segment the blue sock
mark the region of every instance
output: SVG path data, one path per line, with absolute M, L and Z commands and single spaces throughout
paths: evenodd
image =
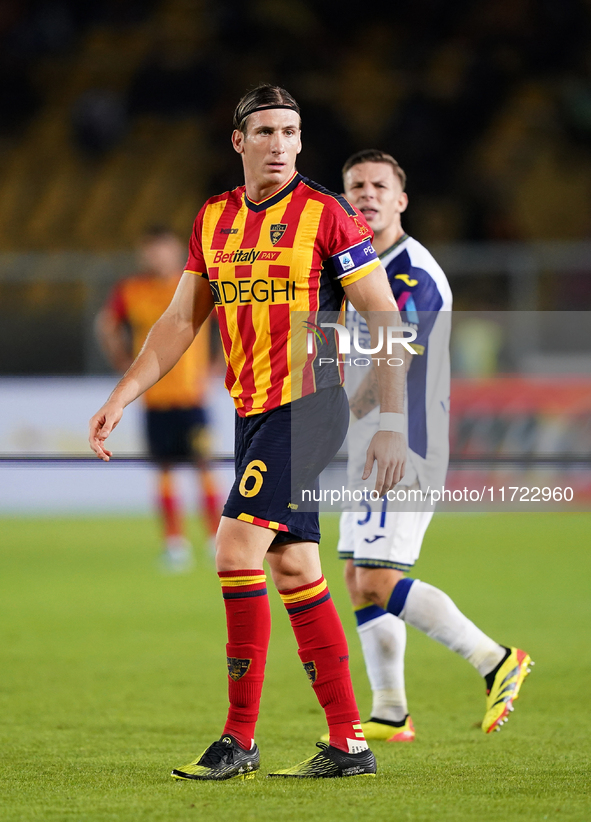
M 355 614 L 358 627 L 385 614 L 387 612 L 379 606 L 374 604 L 370 604 L 359 609 L 355 610 Z
M 404 577 L 398 581 L 393 590 L 386 607 L 387 611 L 398 617 L 403 609 L 409 592 L 412 585 L 415 581 L 413 578 Z

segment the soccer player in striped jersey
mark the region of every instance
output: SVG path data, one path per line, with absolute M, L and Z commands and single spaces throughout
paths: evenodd
M 414 626 L 467 659 L 486 680 L 487 702 L 481 729 L 487 733 L 499 729 L 507 718 L 532 661 L 524 651 L 499 645 L 464 616 L 445 593 L 423 581 L 406 576 L 419 556 L 423 538 L 433 514 L 432 510 L 388 511 L 387 500 L 365 504 L 367 511 L 346 511 L 342 513 L 338 554 L 346 561 L 345 578 L 358 623 L 358 630 L 373 694 L 371 719 L 362 725 L 366 738 L 393 741 L 414 741 L 415 731 L 408 709 L 404 680 L 406 623 Z M 374 230 L 374 246 L 387 273 L 389 282 L 405 323 L 417 331 L 413 356 L 406 355 L 408 460 L 401 487 L 423 489 L 444 486 L 448 461 L 449 400 L 450 390 L 449 336 L 451 323 L 452 295 L 445 274 L 425 247 L 404 232 L 400 215 L 407 209 L 406 176 L 394 158 L 378 150 L 364 150 L 350 157 L 343 168 L 345 194 Z M 379 425 L 379 401 L 375 372 L 371 366 L 347 368 L 345 380 L 354 422 L 349 429 L 348 478 L 352 487 L 359 483 L 368 444 Z M 371 345 L 365 319 L 349 304 L 346 324 L 358 334 L 365 350 Z
M 315 322 L 320 311 L 341 311 L 346 297 L 366 317 L 372 342 L 381 340 L 380 324 L 396 325 L 400 318 L 384 271 L 371 244 L 371 233 L 363 217 L 345 200 L 298 174 L 295 161 L 301 148 L 299 107 L 291 95 L 279 87 L 263 85 L 244 95 L 235 112 L 232 143 L 243 162 L 245 185 L 207 201 L 197 216 L 190 242 L 188 263 L 172 303 L 152 329 L 142 351 L 102 409 L 90 421 L 90 445 L 102 460 L 111 458 L 104 442 L 126 406 L 176 364 L 215 305 L 227 364 L 226 385 L 236 404 L 236 479 L 224 509 L 216 541 L 216 561 L 225 604 L 228 634 L 229 711 L 222 736 L 193 762 L 172 772 L 176 779 L 213 780 L 251 777 L 259 766 L 259 753 L 254 738 L 270 631 L 270 617 L 263 560 L 267 559 L 273 580 L 288 611 L 304 669 L 327 718 L 330 744 L 308 760 L 269 776 L 326 778 L 376 774 L 375 760 L 364 739 L 350 678 L 346 639 L 320 566 L 318 513 L 301 511 L 292 497 L 291 468 L 298 463 L 304 480 L 313 483 L 344 441 L 349 413 L 339 366 L 320 362 L 316 352 L 302 355 L 292 345 L 292 314 Z M 406 444 L 402 429 L 405 375 L 401 368 L 376 368 L 384 422 L 368 447 L 367 462 L 370 467 L 377 461 L 376 492 L 385 494 L 404 474 Z M 305 436 L 292 447 L 291 421 L 298 411 L 308 422 Z
M 215 478 L 209 463 L 209 441 L 206 411 L 204 401 L 209 382 L 210 360 L 210 328 L 205 328 L 171 371 L 143 394 L 147 440 L 150 456 L 158 468 L 158 504 L 164 537 L 163 554 L 164 567 L 173 572 L 188 570 L 193 562 L 191 546 L 185 534 L 180 501 L 176 492 L 172 468 L 176 462 L 191 460 L 196 467 L 201 488 L 202 509 L 210 543 L 213 547 L 221 512 Z M 117 283 L 97 318 L 96 327 L 99 343 L 113 367 L 124 374 L 140 350 L 152 326 L 170 303 L 182 274 L 184 248 L 176 235 L 167 226 L 154 226 L 144 232 L 139 245 L 140 272 Z

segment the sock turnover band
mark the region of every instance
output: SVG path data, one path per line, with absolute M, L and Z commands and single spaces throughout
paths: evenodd
M 327 583 L 323 576 L 320 579 L 312 583 L 296 588 L 278 592 L 290 616 L 310 609 L 330 599 L 331 598 Z
M 356 609 L 354 611 L 358 627 L 387 613 L 384 609 L 377 605 L 373 604 L 369 604 Z
M 404 577 L 397 582 L 387 603 L 386 610 L 396 616 L 399 616 L 403 609 L 411 587 L 416 580 L 408 577 Z
M 222 593 L 225 600 L 267 595 L 266 576 L 263 570 L 239 570 L 241 571 L 219 572 L 218 574 L 222 587 Z

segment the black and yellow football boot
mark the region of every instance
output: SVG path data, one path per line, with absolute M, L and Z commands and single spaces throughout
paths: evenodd
M 351 754 L 318 741 L 317 747 L 321 749 L 319 753 L 292 767 L 284 769 L 268 774 L 268 778 L 337 778 L 342 777 L 365 776 L 375 777 L 377 772 L 376 760 L 370 749 L 361 752 Z
M 182 768 L 174 769 L 170 775 L 175 779 L 221 781 L 231 779 L 252 779 L 260 766 L 260 751 L 255 743 L 250 750 L 244 750 L 230 734 L 224 734 L 221 739 L 212 743 L 200 757 Z
M 531 671 L 531 667 L 534 663 L 526 652 L 514 647 L 508 648 L 505 658 L 491 676 L 492 681 L 487 689 L 486 712 L 481 725 L 482 729 L 485 733 L 500 731 L 502 726 L 507 722 L 510 714 L 514 709 L 513 704 L 519 697 L 521 687 L 525 679 Z

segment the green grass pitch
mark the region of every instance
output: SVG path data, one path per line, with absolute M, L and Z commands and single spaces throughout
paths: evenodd
M 487 737 L 475 726 L 483 716 L 484 683 L 466 662 L 410 628 L 407 655 L 407 688 L 418 737 L 414 744 L 374 744 L 379 766 L 378 779 L 290 782 L 265 780 L 267 770 L 299 761 L 315 752 L 314 742 L 325 729 L 322 714 L 298 660 L 287 617 L 276 592 L 272 591 L 273 633 L 257 738 L 262 751 L 262 770 L 254 781 L 216 784 L 176 783 L 168 776 L 172 767 L 184 765 L 219 735 L 226 709 L 225 624 L 218 580 L 208 556 L 200 555 L 193 573 L 183 576 L 165 576 L 157 568 L 158 541 L 155 524 L 149 518 L 2 519 L 0 530 L 0 820 L 86 821 L 287 820 L 310 822 L 416 820 L 591 820 L 589 744 L 591 517 L 583 514 L 436 515 L 428 533 L 415 575 L 445 589 L 468 615 L 499 641 L 525 647 L 537 663 L 503 732 Z M 370 695 L 354 625 L 334 551 L 337 521 L 327 517 L 323 524 L 323 566 L 349 637 L 353 676 L 363 719 L 369 715 Z

